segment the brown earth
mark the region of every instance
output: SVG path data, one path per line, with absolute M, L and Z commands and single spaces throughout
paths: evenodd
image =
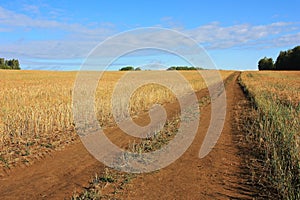
M 128 186 L 119 198 L 124 199 L 239 199 L 251 199 L 255 193 L 252 187 L 248 185 L 249 175 L 244 157 L 240 147 L 239 133 L 233 126 L 234 122 L 237 121 L 239 113 L 242 112 L 241 102 L 246 101 L 244 95 L 237 82 L 237 72 L 227 84 L 226 88 L 227 104 L 227 114 L 224 127 L 221 136 L 213 150 L 204 159 L 199 159 L 199 151 L 210 122 L 210 106 L 206 106 L 201 112 L 200 126 L 194 141 L 187 151 L 176 161 L 167 167 L 156 172 L 138 175 Z M 88 182 L 95 174 L 104 169 L 104 166 L 90 155 L 82 144 L 79 142 L 68 147 L 62 151 L 54 152 L 49 156 L 44 159 L 37 161 L 31 166 L 27 167 L 23 166 L 10 170 L 6 176 L 0 178 L 0 191 L 1 199 L 59 199 L 70 198 L 74 191 L 77 191 L 88 185 Z M 118 128 L 108 128 L 106 133 L 112 141 L 122 147 L 126 146 L 128 140 L 133 138 L 124 135 Z M 165 105 L 169 119 L 178 112 L 178 103 L 173 103 Z M 148 115 L 142 115 L 135 120 L 140 124 L 146 124 L 150 121 Z M 208 95 L 208 90 L 203 90 L 197 93 L 199 99 Z
M 203 141 L 210 122 L 210 106 L 206 106 L 201 113 L 200 127 L 196 136 L 192 144 L 183 156 L 169 166 L 154 173 L 140 175 L 128 186 L 127 190 L 123 193 L 121 198 L 128 199 L 252 199 L 255 194 L 255 188 L 252 187 L 249 180 L 250 176 L 243 154 L 248 153 L 243 151 L 244 144 L 240 134 L 237 130 L 233 130 L 233 123 L 238 123 L 238 117 L 243 110 L 243 106 L 247 101 L 237 81 L 237 75 L 235 75 L 232 81 L 228 81 L 226 88 L 227 104 L 227 114 L 222 133 L 215 147 L 206 157 L 199 159 L 199 150 Z

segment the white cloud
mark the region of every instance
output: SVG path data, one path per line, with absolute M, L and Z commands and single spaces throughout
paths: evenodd
M 33 5 L 25 4 L 23 6 L 23 10 L 30 13 L 36 14 L 40 14 L 40 9 L 37 5 Z
M 51 40 L 47 39 L 43 40 L 30 40 L 22 38 L 16 38 L 14 43 L 6 44 L 5 48 L 0 49 L 0 54 L 9 56 L 11 55 L 15 57 L 36 58 L 73 58 L 86 56 L 89 52 L 98 42 L 103 40 L 113 33 L 115 33 L 113 25 L 109 23 L 93 24 L 93 28 L 79 24 L 71 23 L 65 23 L 55 20 L 49 20 L 34 18 L 24 14 L 20 14 L 6 9 L 0 6 L 0 32 L 14 32 L 16 31 L 21 32 L 23 31 L 27 33 L 32 30 L 49 30 L 57 33 L 61 31 L 66 32 L 67 36 L 60 38 Z M 39 13 L 38 7 L 32 6 L 26 6 L 26 11 L 34 10 Z
M 274 44 L 277 46 L 288 45 L 296 45 L 294 44 L 300 45 L 300 32 L 299 32 L 295 34 L 290 34 L 282 36 L 274 40 L 273 43 Z
M 19 14 L 12 11 L 8 10 L 5 9 L 0 6 L 0 23 L 2 26 L 17 27 L 21 27 L 47 28 L 60 28 L 64 25 L 56 21 L 48 20 L 44 20 L 34 19 L 28 16 L 23 14 Z
M 11 32 L 11 29 L 10 28 L 6 28 L 0 27 L 0 33 L 3 32 Z
M 117 33 L 115 25 L 110 23 L 95 23 L 87 25 L 63 22 L 56 20 L 52 20 L 14 12 L 6 9 L 0 6 L 0 32 L 6 32 L 38 30 L 49 30 L 57 32 L 62 31 L 68 33 L 60 38 L 55 39 L 35 40 L 21 40 L 23 41 L 4 45 L 0 50 L 0 55 L 12 55 L 15 57 L 31 58 L 60 59 L 83 58 L 100 42 Z M 290 45 L 298 45 L 300 42 L 300 30 L 299 23 L 291 22 L 279 22 L 261 25 L 239 24 L 228 26 L 223 26 L 218 22 L 214 22 L 197 27 L 191 30 L 184 29 L 179 23 L 173 23 L 171 16 L 161 19 L 164 27 L 164 23 L 192 38 L 207 49 L 248 48 L 268 48 L 285 46 Z M 170 38 L 170 35 L 164 31 L 159 32 L 159 37 L 157 37 L 157 32 L 145 31 L 141 31 L 139 37 L 129 34 L 116 41 L 120 46 L 125 45 L 138 46 L 142 43 L 149 41 L 149 46 L 157 45 L 166 46 L 177 48 L 178 42 L 181 38 Z M 30 5 L 24 5 L 22 9 L 39 15 L 40 11 L 39 7 Z M 107 53 L 117 50 L 107 46 Z M 181 41 L 181 46 L 186 41 Z M 16 42 L 20 39 L 16 37 Z
M 294 23 L 280 22 L 264 25 L 255 26 L 248 24 L 242 24 L 224 27 L 220 26 L 221 25 L 217 22 L 198 27 L 195 29 L 186 31 L 186 33 L 201 44 L 202 42 L 207 48 L 214 49 L 230 48 L 233 47 L 248 46 L 257 40 L 265 40 L 266 42 L 270 42 L 269 37 L 274 37 L 276 38 L 281 37 L 282 34 L 286 34 L 290 32 L 295 30 L 300 31 L 300 28 L 295 25 L 298 25 Z M 294 34 L 290 34 L 292 38 Z
M 72 23 L 63 23 L 56 20 L 54 20 L 36 19 L 24 14 L 15 13 L 15 12 L 8 10 L 7 10 L 0 6 L 0 25 L 7 27 L 10 27 L 11 29 L 15 28 L 22 28 L 29 29 L 27 28 L 42 29 L 51 29 L 57 31 L 62 30 L 67 31 L 73 34 L 84 34 L 89 36 L 90 35 L 97 35 L 101 34 L 104 35 L 111 32 L 112 25 L 108 23 L 104 23 L 99 26 L 95 28 L 90 28 L 80 24 Z M 103 28 L 101 27 L 108 27 L 111 29 Z

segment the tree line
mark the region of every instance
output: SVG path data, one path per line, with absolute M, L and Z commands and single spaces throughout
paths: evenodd
M 4 58 L 0 58 L 0 69 L 9 69 L 18 70 L 22 69 L 20 67 L 19 61 L 17 59 L 5 60 Z
M 166 70 L 201 70 L 203 69 L 198 67 L 194 67 L 192 66 L 193 67 L 186 66 L 174 66 L 170 67 Z
M 203 68 L 196 67 L 180 66 L 172 66 L 166 69 L 167 70 L 169 71 L 170 70 L 202 70 Z M 135 68 L 131 66 L 128 66 L 124 67 L 118 70 L 121 71 L 139 71 L 142 69 L 138 67 L 136 68 Z
M 286 51 L 281 51 L 278 56 L 275 63 L 274 62 L 272 58 L 269 58 L 265 57 L 259 60 L 258 65 L 258 69 L 261 70 L 300 70 L 300 46 L 297 46 L 292 49 L 290 49 Z
M 139 67 L 135 68 L 131 66 L 128 66 L 124 67 L 118 70 L 121 71 L 141 71 L 141 67 L 140 69 Z

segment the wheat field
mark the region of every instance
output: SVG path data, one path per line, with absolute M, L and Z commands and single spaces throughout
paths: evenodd
M 258 153 L 263 164 L 261 167 L 263 173 L 259 178 L 261 182 L 265 182 L 278 191 L 283 199 L 300 199 L 300 193 L 299 183 L 300 179 L 300 104 L 300 73 L 295 71 L 262 71 L 258 72 L 244 72 L 241 76 L 241 82 L 256 108 L 250 116 L 248 127 L 248 137 Z
M 6 169 L 21 163 L 28 165 L 36 159 L 43 156 L 51 151 L 60 149 L 71 143 L 78 141 L 77 135 L 74 130 L 74 124 L 72 110 L 72 96 L 77 72 L 32 71 L 10 71 L 0 70 L 0 81 L 1 87 L 0 94 L 0 163 Z M 151 79 L 153 83 L 144 85 L 138 88 L 132 95 L 130 99 L 130 115 L 136 115 L 150 109 L 152 105 L 157 103 L 162 104 L 174 101 L 176 98 L 170 89 L 155 83 L 157 81 L 152 77 L 157 77 L 157 79 L 166 79 L 175 91 L 176 87 L 183 96 L 186 89 L 172 79 L 172 74 L 178 72 L 162 71 L 144 71 L 135 73 L 129 81 L 121 84 L 121 91 L 129 88 L 135 81 Z M 111 102 L 112 94 L 118 81 L 127 72 L 105 72 L 99 81 L 95 96 L 97 117 L 101 126 L 105 127 L 114 125 Z M 200 74 L 196 71 L 182 71 L 181 74 L 190 84 L 194 91 L 206 88 L 206 84 Z M 122 102 L 128 100 L 123 98 L 122 93 L 117 95 L 117 109 L 122 108 Z M 233 71 L 220 71 L 222 79 L 227 78 Z

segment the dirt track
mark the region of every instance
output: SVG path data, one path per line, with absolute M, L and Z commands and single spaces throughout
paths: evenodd
M 240 198 L 250 199 L 253 192 L 245 185 L 249 177 L 245 173 L 245 168 L 243 158 L 239 150 L 239 145 L 236 141 L 232 124 L 234 119 L 241 110 L 237 110 L 239 103 L 246 100 L 237 82 L 237 73 L 232 80 L 228 82 L 226 89 L 227 103 L 227 114 L 223 131 L 217 144 L 207 157 L 200 159 L 198 158 L 200 148 L 210 121 L 210 106 L 206 106 L 201 113 L 200 127 L 193 143 L 183 156 L 169 166 L 157 172 L 137 176 L 119 198 L 126 199 L 217 199 Z M 0 179 L 0 191 L 1 199 L 60 199 L 69 198 L 75 190 L 86 186 L 95 173 L 99 172 L 105 167 L 88 154 L 88 153 L 81 143 L 77 143 L 61 151 L 54 153 L 42 160 L 38 161 L 29 167 L 17 168 L 10 171 L 8 175 Z M 109 138 L 121 147 L 126 139 L 120 137 L 119 129 L 113 128 L 108 130 Z M 177 103 L 166 105 L 168 116 L 172 116 L 176 111 Z M 145 124 L 150 120 L 141 116 L 139 124 Z M 197 94 L 199 97 L 207 95 L 207 91 L 203 90 Z
M 203 159 L 198 159 L 199 151 L 210 121 L 210 106 L 206 106 L 201 113 L 200 127 L 193 143 L 183 156 L 166 168 L 155 173 L 142 175 L 137 178 L 128 188 L 126 192 L 122 195 L 124 199 L 251 199 L 254 192 L 247 184 L 249 178 L 243 157 L 240 150 L 240 145 L 237 141 L 239 136 L 237 131 L 233 130 L 233 121 L 237 121 L 233 118 L 238 118 L 239 112 L 242 112 L 242 107 L 240 107 L 246 100 L 237 82 L 237 74 L 228 84 L 226 88 L 227 104 L 227 114 L 224 127 L 221 135 L 214 149 Z

